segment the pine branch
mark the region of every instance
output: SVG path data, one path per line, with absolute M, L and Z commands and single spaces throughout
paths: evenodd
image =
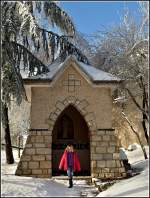
M 20 75 L 21 66 L 21 62 L 23 59 L 24 69 L 28 69 L 29 73 L 29 76 L 34 75 L 34 69 L 37 68 L 37 74 L 45 73 L 49 71 L 47 67 L 30 52 L 27 48 L 20 44 L 12 41 L 10 42 L 2 41 L 2 46 L 3 52 L 2 56 L 3 60 L 2 67 L 2 95 L 3 101 L 4 101 L 8 104 L 10 104 L 11 99 L 11 95 L 17 99 L 17 103 L 20 104 L 22 100 L 22 96 L 26 101 L 27 98 L 21 74 Z
M 7 5 L 4 10 L 3 14 L 4 18 L 3 23 L 3 39 L 9 41 L 16 41 L 17 39 L 16 35 L 20 32 L 23 39 L 23 45 L 30 51 L 31 45 L 38 52 L 41 47 L 45 52 L 47 58 L 48 60 L 51 54 L 51 61 L 52 63 L 55 59 L 55 54 L 58 53 L 58 49 L 60 48 L 60 54 L 67 56 L 70 54 L 73 54 L 77 56 L 78 60 L 79 60 L 85 63 L 89 63 L 88 62 L 87 58 L 83 55 L 81 51 L 74 46 L 71 42 L 69 42 L 68 38 L 73 38 L 73 35 L 71 36 L 64 35 L 60 36 L 57 34 L 53 32 L 40 27 L 35 18 L 33 14 L 33 10 L 32 3 L 26 2 L 25 4 L 21 2 L 16 2 L 14 7 L 13 3 L 7 3 Z M 31 39 L 34 45 L 32 45 L 32 43 L 28 41 Z M 8 19 L 9 23 L 6 22 L 8 17 Z M 7 10 L 6 7 L 11 8 Z M 15 26 L 14 25 L 14 21 L 16 21 Z M 17 18 L 19 14 L 20 18 Z M 6 17 L 5 13 L 7 13 Z M 26 6 L 29 5 L 31 6 Z
M 47 56 L 48 59 L 49 57 L 49 52 L 48 54 L 49 47 L 50 45 L 50 49 L 52 57 L 52 61 L 53 63 L 54 59 L 56 47 L 60 46 L 60 54 L 66 54 L 65 57 L 70 54 L 72 54 L 76 55 L 78 60 L 83 62 L 89 64 L 88 58 L 84 56 L 80 50 L 75 47 L 71 42 L 69 42 L 68 38 L 73 38 L 75 33 L 75 29 L 68 15 L 63 10 L 63 15 L 68 18 L 69 24 L 72 26 L 73 30 L 73 34 L 71 35 L 64 35 L 60 36 L 57 34 L 51 31 L 45 30 L 47 29 L 42 28 L 37 24 L 34 15 L 33 17 L 33 13 L 31 13 L 32 19 L 33 20 L 35 25 L 38 30 L 38 31 L 42 32 L 43 42 L 43 47 L 46 52 Z M 48 10 L 50 8 L 47 8 L 52 6 L 52 8 L 58 10 L 56 11 L 60 12 L 60 8 L 54 3 L 52 2 L 48 2 L 50 3 L 45 2 L 45 12 L 47 13 L 47 17 L 50 14 Z M 49 44 L 48 46 L 48 41 L 46 37 L 46 33 L 48 33 L 49 39 Z M 38 4 L 37 6 L 39 10 L 41 5 L 41 4 Z M 39 46 L 40 45 L 37 45 L 37 50 Z M 36 38 L 33 38 L 33 42 L 35 39 Z M 60 24 L 60 26 L 62 22 L 63 23 L 62 21 Z M 36 43 L 35 46 L 36 48 Z M 58 25 L 59 27 L 59 24 Z M 67 52 L 64 52 L 65 51 Z
M 51 31 L 46 30 L 48 29 L 42 28 L 38 25 L 39 30 L 43 31 L 55 36 L 55 37 L 60 38 L 58 37 L 63 38 L 73 38 L 73 36 L 69 35 L 61 35 L 61 36 L 56 33 L 55 33 Z
M 46 32 L 51 35 L 52 38 L 53 36 L 55 40 L 56 38 L 57 45 L 56 43 L 57 47 L 59 44 L 60 48 L 60 57 L 63 53 L 65 59 L 68 55 L 74 54 L 72 55 L 76 55 L 76 56 L 78 60 L 87 64 L 89 64 L 89 62 L 86 56 L 84 55 L 83 54 L 77 47 L 68 40 L 68 38 L 73 38 L 73 36 L 69 36 L 68 34 L 68 36 L 64 35 L 60 36 L 57 34 L 51 31 L 49 31 L 43 28 L 39 27 L 38 27 L 40 30 Z M 52 56 L 53 60 L 52 63 L 54 60 L 54 59 Z
M 68 35 L 69 33 L 72 34 L 74 37 L 75 33 L 75 28 L 73 23 L 72 22 L 72 21 L 67 13 L 58 6 L 57 5 L 56 3 L 48 1 L 45 1 L 44 4 L 44 11 L 47 17 L 49 17 L 49 18 L 53 26 L 54 24 L 54 23 L 59 27 L 60 27 L 62 31 L 65 31 Z
M 22 96 L 26 101 L 27 99 L 27 98 L 22 78 L 20 74 L 15 66 L 15 61 L 10 53 L 8 52 L 8 48 L 4 49 L 6 50 L 8 57 L 8 63 L 7 61 L 5 65 L 3 65 L 2 70 L 3 75 L 2 82 L 2 100 L 9 105 L 11 100 L 11 95 L 15 97 L 17 99 L 17 103 L 20 104 L 22 100 Z
M 54 60 L 54 56 L 56 45 L 58 49 L 58 44 L 60 47 L 60 56 L 66 54 L 65 57 L 66 59 L 67 55 L 72 54 L 76 55 L 78 60 L 87 64 L 89 64 L 89 62 L 86 56 L 73 44 L 68 40 L 68 38 L 72 38 L 72 40 L 74 36 L 68 35 L 63 35 L 59 36 L 58 34 L 48 30 L 44 28 L 42 28 L 37 24 L 34 16 L 32 14 L 32 16 L 35 21 L 35 22 L 37 29 L 43 33 L 43 37 L 44 49 L 48 49 L 48 42 L 46 37 L 46 33 L 48 33 L 50 41 L 51 52 L 54 52 L 50 55 L 52 55 L 52 63 Z M 49 58 L 49 55 L 47 51 L 47 58 Z M 51 40 L 51 38 L 54 42 L 52 45 Z M 56 44 L 55 42 L 56 39 Z M 67 52 L 64 52 L 65 51 Z
M 23 61 L 24 67 L 24 71 L 26 69 L 29 69 L 29 75 L 34 75 L 34 69 L 36 68 L 38 69 L 37 74 L 45 73 L 49 72 L 49 71 L 46 65 L 39 60 L 34 54 L 30 52 L 27 48 L 20 44 L 12 41 L 11 42 L 3 41 L 2 40 L 3 53 L 4 51 L 3 57 L 4 61 L 3 59 L 4 64 L 3 62 L 4 65 L 5 63 L 4 59 L 5 60 L 9 60 L 11 57 L 11 60 L 16 67 L 17 67 L 19 72 L 20 72 L 20 66 L 22 59 Z M 9 59 L 6 58 L 9 56 Z M 7 51 L 7 55 L 6 53 Z

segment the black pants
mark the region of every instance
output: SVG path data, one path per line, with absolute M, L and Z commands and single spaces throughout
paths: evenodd
M 68 167 L 67 174 L 69 178 L 69 188 L 73 187 L 73 180 L 72 182 L 73 176 L 73 168 L 72 167 Z
M 127 161 L 129 160 L 123 160 L 123 163 L 126 171 L 131 170 L 131 166 L 129 162 Z

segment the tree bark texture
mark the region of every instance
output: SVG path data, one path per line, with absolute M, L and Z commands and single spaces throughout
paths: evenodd
M 9 123 L 8 112 L 8 108 L 6 104 L 2 104 L 3 106 L 2 111 L 3 109 L 3 119 L 5 124 L 4 124 L 5 140 L 6 146 L 5 144 L 6 157 L 6 161 L 8 164 L 12 164 L 14 163 L 14 159 L 11 145 L 11 141 L 10 130 Z

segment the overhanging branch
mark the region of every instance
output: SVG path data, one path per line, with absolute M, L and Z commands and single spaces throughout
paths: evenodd
M 134 103 L 143 114 L 145 114 L 147 120 L 149 120 L 148 114 L 145 110 L 145 109 L 142 108 L 136 100 L 131 92 L 128 88 L 125 88 L 128 92 L 130 96 Z

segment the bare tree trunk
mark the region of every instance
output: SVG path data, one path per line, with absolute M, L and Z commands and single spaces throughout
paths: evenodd
M 128 123 L 130 127 L 134 133 L 137 137 L 143 152 L 144 158 L 147 159 L 148 159 L 146 152 L 146 151 L 143 144 L 142 143 L 139 135 L 137 131 L 136 132 L 128 118 L 127 117 L 123 111 L 122 113 L 124 117 Z
M 141 75 L 140 81 L 141 81 L 140 85 L 143 91 L 143 99 L 142 104 L 143 102 L 142 107 L 144 110 L 145 108 L 145 112 L 147 108 L 148 110 L 148 100 L 147 95 L 143 81 L 143 79 Z M 145 136 L 147 142 L 149 145 L 149 138 L 147 130 L 146 123 L 147 118 L 145 114 L 142 112 L 143 117 L 142 124 Z
M 8 112 L 8 108 L 6 104 L 2 103 L 3 107 L 2 109 L 3 113 L 3 117 L 4 123 L 3 121 L 4 125 L 5 136 L 5 140 L 6 146 L 5 144 L 6 157 L 6 161 L 8 164 L 12 164 L 14 163 L 14 159 L 11 145 L 11 141 L 10 130 L 9 125 Z
M 145 89 L 145 87 L 143 83 L 142 77 L 141 76 L 139 85 L 140 87 L 143 91 L 143 95 L 142 108 L 138 103 L 129 89 L 126 88 L 126 89 L 128 92 L 133 101 L 140 111 L 141 111 L 142 115 L 143 118 L 142 123 L 143 128 L 145 137 L 148 144 L 149 144 L 149 138 L 147 130 L 146 123 L 149 119 L 148 114 L 146 110 L 147 108 L 148 110 L 148 106 L 147 95 Z
M 147 131 L 146 122 L 146 118 L 145 114 L 141 113 L 143 114 L 142 117 L 143 117 L 142 124 L 145 136 L 147 142 L 149 145 L 149 137 Z M 145 108 L 145 102 L 143 97 L 143 108 Z
M 131 98 L 140 111 L 144 114 L 148 122 L 149 118 L 148 114 L 145 110 L 145 108 L 144 110 L 136 100 L 132 93 L 131 92 L 128 88 L 125 88 L 128 92 Z

